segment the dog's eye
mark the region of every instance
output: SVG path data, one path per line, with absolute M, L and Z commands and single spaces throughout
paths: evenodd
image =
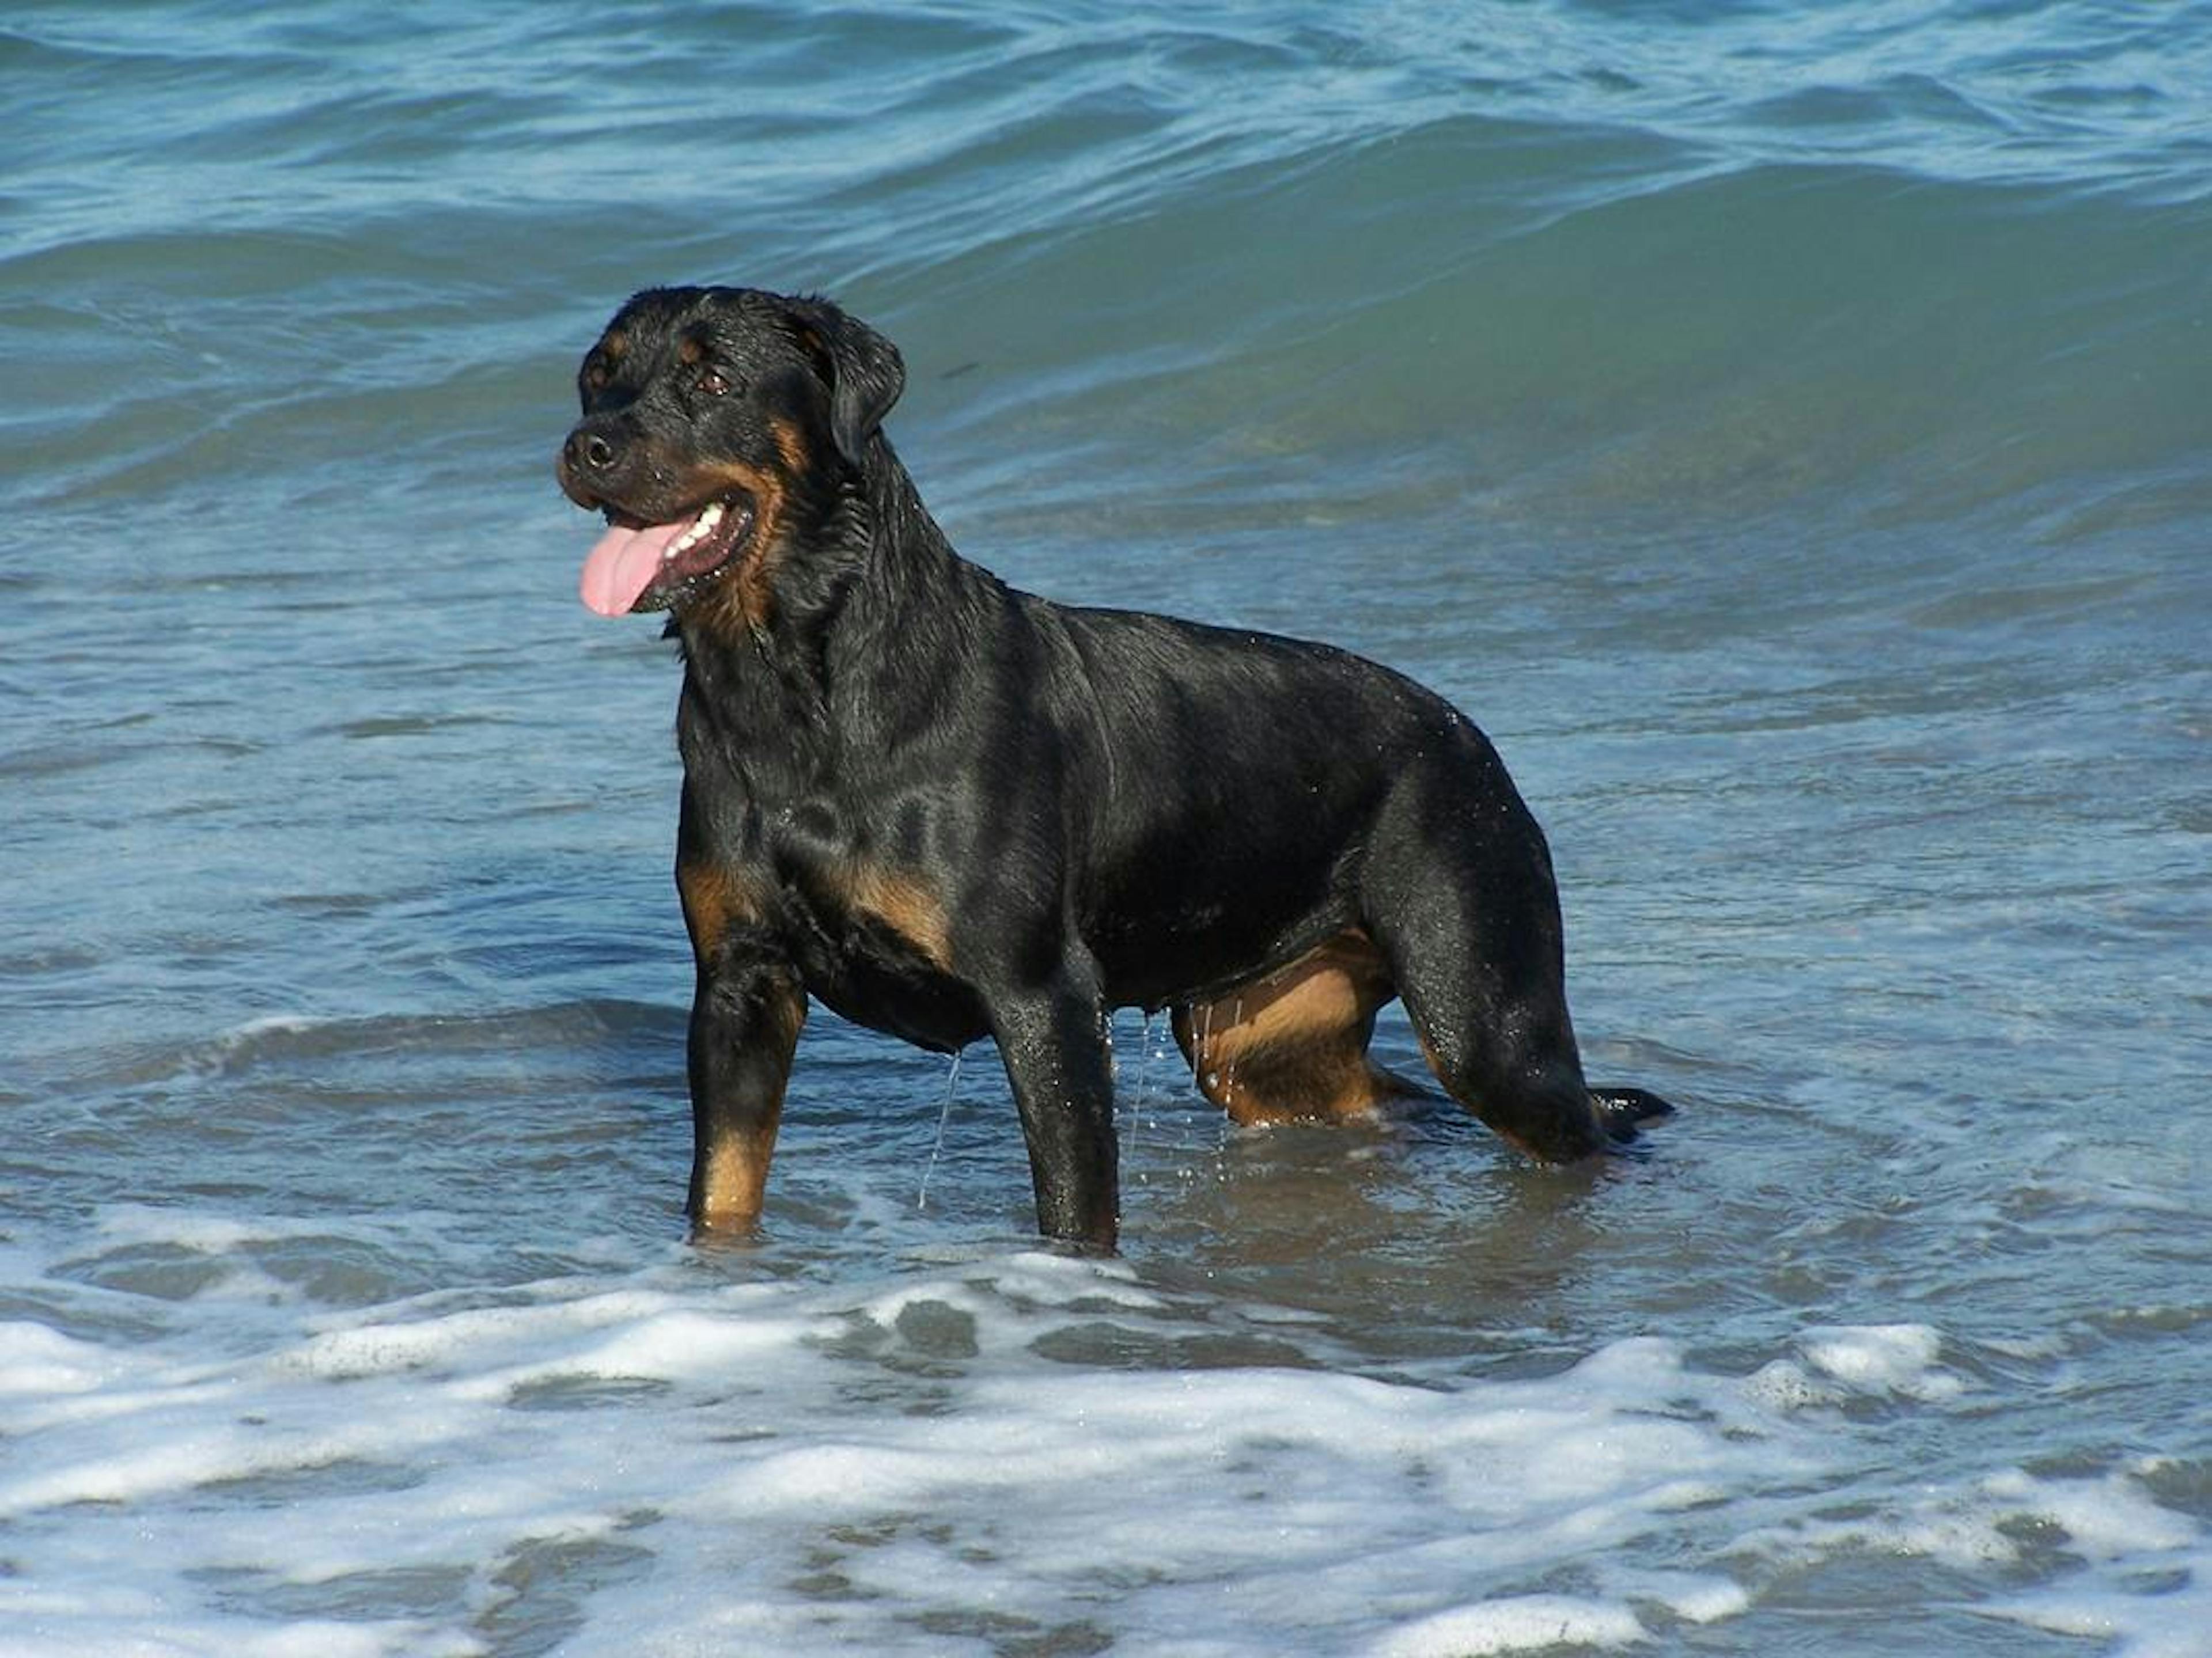
M 586 390 L 595 392 L 604 389 L 609 381 L 609 373 L 605 364 L 595 360 L 585 365 L 581 377 L 582 383 Z
M 707 368 L 700 374 L 696 383 L 697 390 L 703 395 L 717 398 L 726 395 L 731 389 L 730 382 L 722 374 L 714 368 Z

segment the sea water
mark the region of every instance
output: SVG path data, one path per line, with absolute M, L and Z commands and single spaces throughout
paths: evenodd
M 2204 1094 L 2212 1063 L 2212 8 L 2188 3 L 1249 4 L 232 5 L 18 6 L 0 26 L 0 1654 L 1575 1654 L 2202 1655 L 2212 1650 L 2212 1221 Z M 1492 733 L 1549 832 L 1565 894 L 1574 1000 L 1592 1074 L 1674 1097 L 1681 1115 L 1602 1172 L 1541 1172 L 1437 1102 L 1349 1132 L 1234 1130 L 1196 1096 L 1161 1023 L 1117 1023 L 1125 1246 L 1113 1260 L 1042 1249 L 1005 1081 L 988 1048 L 949 1065 L 815 1013 L 803 1042 L 761 1241 L 705 1249 L 684 1240 L 685 948 L 671 885 L 677 667 L 651 622 L 603 623 L 573 598 L 592 526 L 551 484 L 578 355 L 634 288 L 701 279 L 829 292 L 901 343 L 910 386 L 889 428 L 957 545 L 1030 589 L 1336 640 L 1436 684 Z M 1377 1051 L 1421 1068 L 1395 1011 Z

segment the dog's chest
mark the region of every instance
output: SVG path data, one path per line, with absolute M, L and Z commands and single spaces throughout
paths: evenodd
M 811 994 L 850 1020 L 931 1048 L 954 1049 L 988 1033 L 981 999 L 957 970 L 951 914 L 939 885 L 926 872 L 857 845 L 825 847 L 817 836 L 800 845 L 769 843 L 763 862 L 769 915 Z

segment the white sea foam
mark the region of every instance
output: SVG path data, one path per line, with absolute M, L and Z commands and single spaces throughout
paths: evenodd
M 2151 1500 L 2140 1484 L 2140 1469 L 2133 1469 L 2100 1479 L 2062 1480 L 2034 1478 L 2016 1470 L 1992 1477 L 1983 1486 L 1990 1497 L 2022 1516 L 2041 1520 L 2063 1532 L 2069 1549 L 2096 1560 L 2139 1559 L 2187 1549 L 2197 1536 L 2195 1525 Z
M 1609 1649 L 1628 1645 L 1644 1639 L 1646 1632 L 1633 1614 L 1618 1606 L 1551 1595 L 1510 1597 L 1427 1617 L 1379 1639 L 1368 1649 L 1375 1658 L 1476 1658 L 1480 1655 L 1529 1651 L 1571 1644 Z
M 2206 1564 L 2200 1553 L 2194 1574 L 2185 1584 L 2153 1598 L 2138 1594 L 2082 1589 L 2042 1592 L 2014 1597 L 1984 1608 L 1990 1615 L 2056 1633 L 2105 1642 L 2111 1658 L 2203 1658 L 2212 1625 L 2212 1582 L 2206 1581 Z
M 1503 1381 L 1434 1364 L 1368 1376 L 1292 1367 L 1126 1368 L 1107 1337 L 1236 1319 L 1235 1307 L 1147 1285 L 1128 1265 L 1022 1251 L 886 1270 L 873 1285 L 739 1281 L 656 1259 L 621 1277 L 542 1281 L 465 1304 L 450 1293 L 350 1313 L 276 1309 L 279 1334 L 258 1354 L 206 1351 L 191 1334 L 150 1342 L 69 1336 L 33 1322 L 0 1326 L 0 1387 L 14 1402 L 0 1508 L 14 1573 L 0 1578 L 0 1647 L 28 1655 L 493 1653 L 519 1628 L 583 1655 L 728 1650 L 987 1652 L 1016 1637 L 1188 1655 L 1316 1650 L 1449 1655 L 1630 1647 L 1752 1612 L 1771 1576 L 1871 1553 L 1914 1554 L 1970 1569 L 2017 1564 L 2023 1525 L 2062 1533 L 2084 1564 L 2064 1580 L 1985 1606 L 1988 1615 L 2051 1629 L 2108 1631 L 2140 1658 L 2170 1658 L 2189 1598 L 2131 1594 L 2129 1576 L 2153 1565 L 2195 1585 L 2212 1558 L 2201 1525 L 2154 1498 L 2142 1466 L 2069 1480 L 2003 1467 L 1945 1486 L 1910 1482 L 1840 1516 L 1819 1493 L 1852 1477 L 1860 1454 L 1850 1422 L 1776 1387 L 1785 1369 L 1832 1402 L 1865 1397 L 1912 1412 L 1950 1406 L 1941 1332 L 1923 1325 L 1811 1327 L 1747 1376 L 1698 1368 L 1668 1339 L 1618 1339 L 1557 1375 Z M 158 1224 L 142 1212 L 111 1218 L 118 1231 L 174 1246 L 248 1243 L 266 1228 Z M 1268 1319 L 1276 1342 L 1294 1340 L 1299 1320 Z
M 106 1354 L 96 1344 L 74 1339 L 42 1325 L 26 1321 L 0 1325 L 0 1395 L 21 1395 L 37 1399 L 87 1393 L 100 1387 L 108 1366 Z
M 1937 1365 L 1942 1343 L 1939 1333 L 1924 1325 L 1894 1325 L 1883 1327 L 1818 1329 L 1807 1332 L 1799 1343 L 1807 1358 L 1818 1370 L 1854 1388 L 1928 1400 L 1947 1400 L 1963 1390 L 1960 1379 Z

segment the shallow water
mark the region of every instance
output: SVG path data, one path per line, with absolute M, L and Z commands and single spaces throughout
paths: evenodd
M 0 1650 L 10 1654 L 1254 1653 L 2203 1654 L 2212 1620 L 2212 1208 L 2203 1137 L 2212 819 L 2212 9 L 2004 3 L 1323 9 L 1276 1 L 1210 19 L 1149 7 L 333 7 L 307 21 L 177 3 L 32 9 L 0 27 L 0 355 L 7 361 L 0 751 L 9 864 L 0 991 Z M 992 1054 L 948 1064 L 814 1014 L 757 1246 L 699 1251 L 682 1242 L 684 945 L 671 888 L 675 667 L 649 623 L 602 623 L 573 598 L 591 527 L 550 486 L 575 355 L 631 288 L 688 278 L 830 291 L 902 343 L 911 382 L 890 430 L 957 544 L 1026 587 L 1335 639 L 1437 684 L 1491 732 L 1552 836 L 1590 1069 L 1677 1098 L 1682 1115 L 1602 1174 L 1536 1172 L 1441 1107 L 1355 1132 L 1233 1132 L 1190 1090 L 1160 1025 L 1118 1024 L 1126 1247 L 1106 1263 L 1036 1248 L 1018 1133 Z M 1382 1057 L 1419 1068 L 1395 1011 Z

